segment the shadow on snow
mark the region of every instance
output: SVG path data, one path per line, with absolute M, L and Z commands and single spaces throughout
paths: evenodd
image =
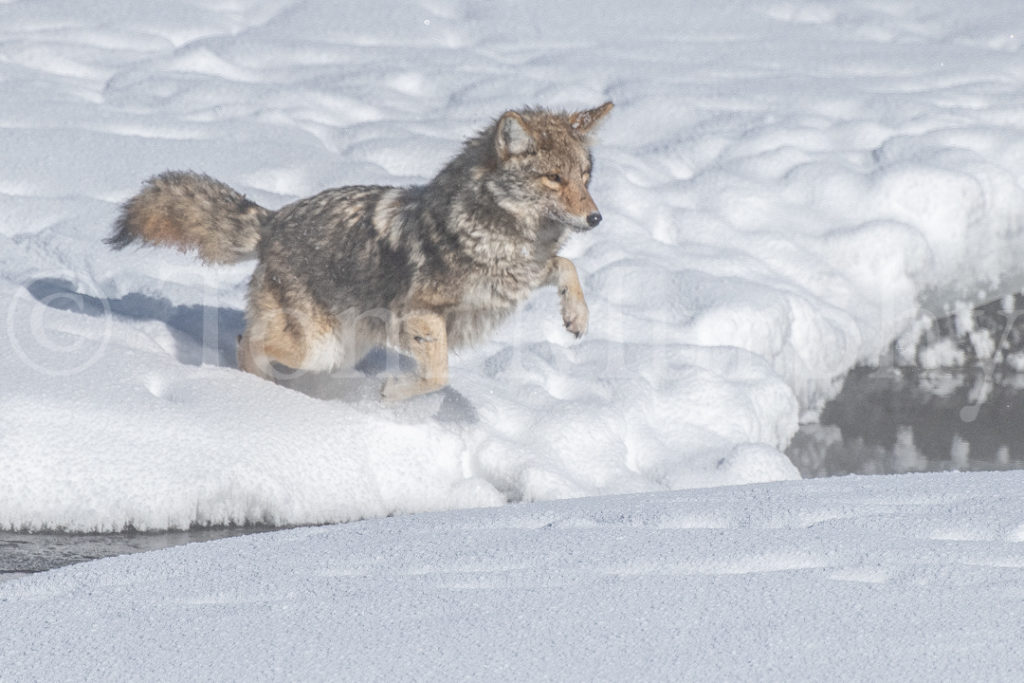
M 97 317 L 109 314 L 134 321 L 156 321 L 164 324 L 175 341 L 175 357 L 181 363 L 191 365 L 214 365 L 224 367 L 236 367 L 237 338 L 245 329 L 245 314 L 238 309 L 195 305 L 176 305 L 167 299 L 132 292 L 118 299 L 102 298 L 79 292 L 74 283 L 62 278 L 40 278 L 26 284 L 25 288 L 37 301 L 51 308 Z M 373 350 L 354 367 L 329 373 L 291 372 L 283 368 L 285 378 L 277 383 L 315 398 L 353 402 L 379 398 L 380 375 L 390 371 L 409 372 L 413 368 L 411 359 L 388 349 L 379 348 Z M 477 412 L 467 398 L 449 385 L 432 396 L 407 402 L 410 406 L 428 399 L 431 405 L 441 399 L 433 418 L 439 421 L 473 423 L 479 420 Z

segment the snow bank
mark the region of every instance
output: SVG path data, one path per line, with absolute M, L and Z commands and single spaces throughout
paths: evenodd
M 0 527 L 104 530 L 252 521 L 293 524 L 348 520 L 397 512 L 795 478 L 797 472 L 781 453 L 803 414 L 813 414 L 853 363 L 871 360 L 913 322 L 960 300 L 1021 287 L 1024 146 L 1019 38 L 1007 31 L 1024 19 L 1019 3 L 894 5 L 882 11 L 870 2 L 739 3 L 685 8 L 674 2 L 645 3 L 627 13 L 619 3 L 385 3 L 358 9 L 291 0 L 149 6 L 109 0 L 101 11 L 64 0 L 0 4 L 0 299 L 7 302 L 0 348 Z M 263 383 L 231 369 L 249 265 L 207 269 L 173 251 L 108 252 L 101 243 L 117 210 L 147 176 L 171 167 L 206 171 L 271 207 L 340 183 L 423 183 L 457 150 L 460 140 L 509 107 L 530 103 L 559 107 L 592 106 L 610 97 L 618 103 L 597 144 L 593 192 L 607 220 L 569 245 L 591 305 L 590 336 L 574 343 L 561 328 L 554 293 L 542 291 L 487 344 L 453 358 L 451 389 L 400 407 L 380 406 L 373 375 L 299 379 L 296 392 Z
M 508 506 L 493 510 L 445 512 L 269 533 L 100 560 L 0 584 L 0 671 L 12 680 L 567 680 L 1012 680 L 1024 665 L 1021 576 L 1024 565 L 1024 472 L 837 478 Z

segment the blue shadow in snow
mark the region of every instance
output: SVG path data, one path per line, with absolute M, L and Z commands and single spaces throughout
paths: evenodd
M 245 329 L 245 314 L 238 309 L 195 305 L 174 305 L 169 300 L 133 292 L 117 299 L 101 298 L 79 292 L 74 282 L 59 278 L 40 278 L 25 284 L 26 289 L 37 301 L 51 308 L 79 313 L 93 317 L 102 317 L 109 314 L 137 321 L 158 321 L 165 325 L 175 341 L 175 358 L 182 363 L 192 365 L 210 364 L 226 367 L 236 367 L 237 338 Z M 380 381 L 377 375 L 396 369 L 402 373 L 412 370 L 411 359 L 386 349 L 380 348 L 372 351 L 353 368 L 333 373 L 299 373 L 292 379 L 283 380 L 280 384 L 316 398 L 351 402 L 378 398 Z M 466 397 L 448 385 L 431 398 L 423 397 L 405 403 L 414 405 L 441 400 L 432 418 L 444 422 L 474 423 L 479 421 L 478 413 Z

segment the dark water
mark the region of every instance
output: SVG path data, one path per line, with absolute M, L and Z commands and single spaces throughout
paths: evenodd
M 823 409 L 819 424 L 803 426 L 786 452 L 805 478 L 854 474 L 881 474 L 954 470 L 958 471 L 1024 469 L 1024 375 L 1013 373 L 998 374 L 983 370 L 933 371 L 888 368 L 884 369 L 855 369 L 847 377 L 840 395 Z
M 803 426 L 786 452 L 805 478 L 852 474 L 881 474 L 930 471 L 1024 469 L 1024 375 L 987 373 L 981 370 L 931 372 L 894 368 L 853 370 L 847 377 L 841 393 L 824 408 L 818 424 Z M 268 531 L 271 527 L 233 527 L 157 533 L 83 534 L 0 532 L 0 580 L 102 557 L 151 550 L 257 532 Z
M 260 526 L 200 528 L 186 531 L 104 534 L 28 533 L 0 532 L 0 581 L 67 565 L 110 556 L 160 549 L 180 545 L 272 530 L 272 527 Z

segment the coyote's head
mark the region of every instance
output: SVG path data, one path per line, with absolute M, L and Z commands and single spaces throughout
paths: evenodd
M 596 108 L 573 113 L 557 113 L 540 109 L 509 111 L 500 117 L 493 128 L 493 142 L 497 168 L 487 184 L 502 207 L 518 216 L 554 221 L 578 231 L 585 231 L 598 226 L 602 217 L 588 190 L 593 164 L 588 147 L 588 136 L 597 124 L 614 107 L 611 101 Z

